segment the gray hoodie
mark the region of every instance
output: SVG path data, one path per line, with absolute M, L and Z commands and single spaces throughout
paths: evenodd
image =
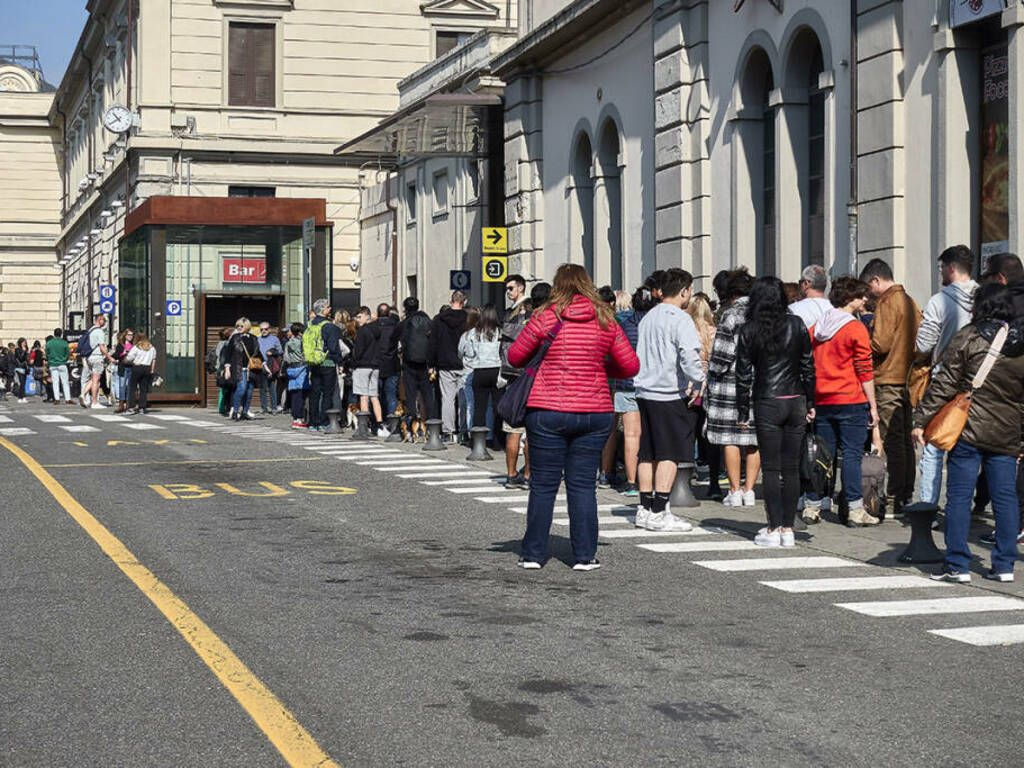
M 962 282 L 955 282 L 946 286 L 938 293 L 932 296 L 926 305 L 916 339 L 916 348 L 919 353 L 931 352 L 933 367 L 940 360 L 945 349 L 954 336 L 971 321 L 973 305 L 973 295 L 979 285 L 972 280 Z
M 832 308 L 825 312 L 817 322 L 814 327 L 814 337 L 818 342 L 823 342 L 827 341 L 837 334 L 845 325 L 856 320 L 853 314 L 834 308 Z

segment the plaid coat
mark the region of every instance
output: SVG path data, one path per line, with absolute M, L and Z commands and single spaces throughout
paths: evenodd
M 750 427 L 742 431 L 738 426 L 740 419 L 737 407 L 735 363 L 739 329 L 745 321 L 748 297 L 740 297 L 721 316 L 711 353 L 708 370 L 707 440 L 718 445 L 757 446 L 752 409 L 747 417 Z

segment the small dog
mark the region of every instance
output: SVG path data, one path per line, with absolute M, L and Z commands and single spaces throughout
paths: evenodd
M 357 420 L 356 415 L 359 410 L 359 405 L 353 402 L 346 410 L 346 426 L 352 429 L 355 429 L 357 425 Z
M 417 438 L 421 436 L 426 443 L 425 429 L 425 425 L 421 419 L 410 419 L 406 418 L 406 412 L 405 403 L 400 401 L 394 411 L 393 415 L 399 417 L 399 421 L 403 440 L 403 442 L 408 442 L 415 443 Z

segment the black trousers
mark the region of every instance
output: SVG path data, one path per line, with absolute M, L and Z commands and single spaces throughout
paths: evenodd
M 327 411 L 332 409 L 337 389 L 337 369 L 333 366 L 310 366 L 309 415 L 308 426 L 313 427 L 327 426 L 329 422 L 327 415 Z
M 771 528 L 783 527 L 792 528 L 801 491 L 799 465 L 802 442 L 807 428 L 807 412 L 805 396 L 785 399 L 771 398 L 754 401 L 754 409 L 757 439 L 762 462 L 763 494 Z
M 497 384 L 500 368 L 485 368 L 481 369 L 474 369 L 472 386 L 474 401 L 473 427 L 486 427 L 486 420 L 488 403 L 496 410 L 499 390 Z
M 153 377 L 150 366 L 132 366 L 131 389 L 129 401 L 129 407 L 144 410 L 148 407 L 148 397 Z
M 418 396 L 422 394 L 426 410 L 425 419 L 436 419 L 436 409 L 435 384 L 430 381 L 427 364 L 405 362 L 403 368 L 403 377 L 406 400 L 405 405 L 407 418 L 419 419 Z

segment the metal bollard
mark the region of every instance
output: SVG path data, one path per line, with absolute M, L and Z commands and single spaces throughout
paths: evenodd
M 325 434 L 334 435 L 338 435 L 342 433 L 343 429 L 340 422 L 341 414 L 341 410 L 327 410 L 327 414 L 329 421 L 329 425 L 325 431 Z
M 911 529 L 911 541 L 897 560 L 902 563 L 919 564 L 941 563 L 946 559 L 944 553 L 936 547 L 933 539 L 931 526 L 938 509 L 937 505 L 925 502 L 920 502 L 903 507 L 903 514 L 910 521 Z
M 472 449 L 470 455 L 467 457 L 467 461 L 490 461 L 494 457 L 487 451 L 486 444 L 487 427 L 474 427 L 471 429 L 472 443 Z
M 422 451 L 446 451 L 447 447 L 443 444 L 441 435 L 442 425 L 442 420 L 438 419 L 428 419 L 426 422 L 427 436 L 427 442 Z
M 356 413 L 357 422 L 357 426 L 356 430 L 353 434 L 351 439 L 356 440 L 369 440 L 372 436 L 369 429 L 370 412 L 365 411 L 360 411 Z
M 387 424 L 387 428 L 390 434 L 385 440 L 384 442 L 402 442 L 403 438 L 401 433 L 400 416 L 392 415 L 386 416 Z
M 675 482 L 670 499 L 671 509 L 700 507 L 700 503 L 693 494 L 690 483 L 694 472 L 694 463 L 681 463 L 678 464 Z

